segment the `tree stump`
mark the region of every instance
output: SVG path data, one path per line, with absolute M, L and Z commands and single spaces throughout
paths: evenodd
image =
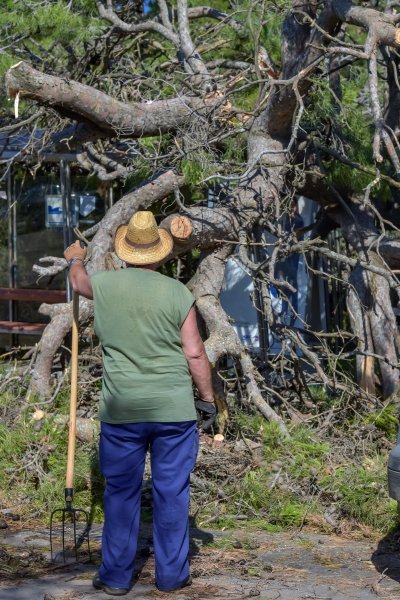
M 193 230 L 192 224 L 189 218 L 185 216 L 181 215 L 175 215 L 171 221 L 170 226 L 170 232 L 176 242 L 189 240 Z

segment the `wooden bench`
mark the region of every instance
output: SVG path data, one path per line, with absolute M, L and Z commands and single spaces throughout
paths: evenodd
M 67 301 L 66 290 L 55 290 L 19 288 L 0 288 L 0 300 L 7 301 L 39 302 L 42 303 L 62 303 Z M 47 324 L 45 323 L 34 323 L 18 321 L 0 321 L 0 334 L 10 334 L 41 335 Z

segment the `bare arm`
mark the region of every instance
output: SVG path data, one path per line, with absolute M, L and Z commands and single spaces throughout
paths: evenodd
M 93 299 L 93 293 L 92 289 L 91 280 L 85 269 L 83 262 L 77 261 L 70 266 L 69 277 L 72 289 L 80 295 L 85 297 L 89 299 Z
M 182 342 L 183 351 L 187 360 L 190 372 L 194 382 L 199 392 L 201 399 L 208 402 L 213 402 L 213 395 L 211 369 L 201 336 L 198 330 L 195 309 L 193 306 L 189 312 L 180 330 Z
M 93 300 L 93 294 L 91 280 L 85 269 L 84 262 L 87 252 L 85 245 L 78 240 L 65 249 L 64 256 L 69 266 L 69 279 L 73 290 L 80 295 Z

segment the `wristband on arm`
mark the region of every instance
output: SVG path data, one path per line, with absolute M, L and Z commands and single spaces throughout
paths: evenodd
M 84 263 L 84 262 L 83 258 L 79 257 L 74 257 L 67 261 L 68 268 L 69 266 L 70 268 L 72 264 L 78 261 L 81 261 L 83 265 Z

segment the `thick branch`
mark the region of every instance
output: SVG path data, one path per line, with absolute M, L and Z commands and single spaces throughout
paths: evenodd
M 197 6 L 193 7 L 189 7 L 187 13 L 188 11 L 188 19 L 195 19 L 205 17 L 213 18 L 229 25 L 235 30 L 239 32 L 245 32 L 243 25 L 234 19 L 228 14 L 220 11 L 214 8 L 206 6 Z
M 157 0 L 158 7 L 161 20 L 164 26 L 169 29 L 172 30 L 172 25 L 170 19 L 168 7 L 166 0 Z
M 298 103 L 294 87 L 296 84 L 300 98 L 306 95 L 312 85 L 312 80 L 303 76 L 303 72 L 315 64 L 315 69 L 324 54 L 324 47 L 328 44 L 341 22 L 349 22 L 365 29 L 369 33 L 365 51 L 370 56 L 377 44 L 384 44 L 396 47 L 400 46 L 400 30 L 396 29 L 393 17 L 375 10 L 354 6 L 347 0 L 335 0 L 326 5 L 314 23 L 312 19 L 303 8 L 298 11 L 297 21 L 290 17 L 285 22 L 287 30 L 284 40 L 291 40 L 283 49 L 287 53 L 295 47 L 296 51 L 295 55 L 300 55 L 297 62 L 288 56 L 283 56 L 283 64 L 287 65 L 283 77 L 292 77 L 297 75 L 297 80 L 291 84 L 275 90 L 270 94 L 266 108 L 263 112 L 255 121 L 253 128 L 254 132 L 258 131 L 278 139 L 288 139 L 292 128 L 293 119 Z M 300 21 L 305 19 L 315 26 L 311 29 L 307 45 L 308 49 L 304 53 L 305 42 L 308 26 Z M 299 39 L 301 44 L 295 42 Z
M 183 96 L 160 101 L 127 104 L 119 101 L 94 88 L 72 80 L 68 81 L 62 78 L 45 74 L 32 68 L 26 63 L 21 62 L 10 68 L 6 75 L 6 82 L 8 97 L 13 98 L 18 92 L 21 97 L 25 97 L 35 100 L 44 105 L 48 105 L 61 112 L 67 110 L 71 117 L 77 120 L 87 120 L 102 130 L 133 138 L 163 133 L 182 125 L 193 116 L 193 111 L 200 111 L 206 113 L 214 105 L 220 102 L 220 98 L 210 97 L 204 100 L 196 97 Z
M 179 38 L 171 29 L 153 20 L 148 20 L 134 24 L 129 24 L 120 19 L 116 13 L 110 7 L 106 9 L 102 3 L 98 1 L 96 3 L 100 16 L 109 21 L 114 27 L 118 31 L 126 33 L 138 33 L 148 31 L 160 34 L 170 41 L 177 47 L 179 46 Z
M 288 431 L 283 420 L 270 406 L 263 397 L 258 386 L 255 375 L 255 369 L 250 356 L 247 352 L 243 352 L 240 360 L 243 372 L 245 373 L 246 383 L 246 388 L 248 395 L 250 404 L 252 404 L 263 416 L 269 420 L 277 423 L 281 432 L 284 437 L 289 437 Z
M 302 51 L 300 56 L 294 67 L 288 56 L 283 58 L 283 62 L 288 65 L 284 77 L 296 78 L 287 85 L 279 88 L 275 88 L 270 95 L 265 109 L 255 121 L 253 127 L 254 133 L 265 134 L 280 140 L 288 140 L 292 127 L 293 119 L 298 102 L 294 88 L 296 86 L 301 97 L 305 95 L 312 85 L 312 79 L 304 76 L 305 69 L 310 73 L 315 70 L 324 54 L 324 47 L 328 42 L 324 32 L 330 35 L 334 33 L 339 23 L 339 19 L 328 5 L 321 13 L 317 21 L 318 27 L 311 29 L 307 51 Z M 294 26 L 294 20 L 285 22 L 287 27 L 286 39 L 290 39 L 290 28 L 293 36 L 298 36 L 298 26 Z M 304 38 L 304 28 L 301 27 L 300 39 Z M 286 46 L 289 51 L 293 44 Z M 270 84 L 273 85 L 273 79 Z
M 396 20 L 394 16 L 386 14 L 382 12 L 362 6 L 354 6 L 350 0 L 333 0 L 332 7 L 339 20 L 361 27 L 369 32 L 370 39 L 367 41 L 367 45 L 372 47 L 375 43 L 385 45 L 396 47 L 400 46 L 400 30 L 395 27 Z
M 184 62 L 188 64 L 192 73 L 208 77 L 207 68 L 196 50 L 191 38 L 187 2 L 186 0 L 177 0 L 177 6 L 178 26 L 180 42 L 180 46 L 184 57 Z
M 193 248 L 209 249 L 214 247 L 219 243 L 215 240 L 222 240 L 237 239 L 238 233 L 238 224 L 237 220 L 228 209 L 218 207 L 212 209 L 204 207 L 190 209 L 190 221 L 193 228 L 189 239 L 180 243 L 174 249 L 175 256 L 181 254 Z M 159 224 L 169 230 L 171 222 L 176 215 L 170 215 Z
M 383 396 L 387 398 L 399 387 L 399 369 L 391 365 L 398 365 L 399 336 L 396 321 L 391 304 L 390 293 L 390 288 L 386 280 L 380 276 L 357 267 L 350 275 L 349 281 L 351 285 L 348 296 L 348 306 L 353 328 L 359 339 L 358 347 L 361 352 L 373 352 L 384 358 L 379 360 Z M 360 382 L 368 383 L 365 379 L 365 367 L 368 363 L 364 356 L 357 356 L 357 375 Z M 381 262 L 377 256 L 372 254 L 371 258 L 378 266 Z
M 196 273 L 188 285 L 196 299 L 196 305 L 199 310 L 208 330 L 209 336 L 205 343 L 207 354 L 211 363 L 215 365 L 220 357 L 226 355 L 239 359 L 245 377 L 248 402 L 269 420 L 276 422 L 284 436 L 288 435 L 287 429 L 282 418 L 274 411 L 263 397 L 257 382 L 256 370 L 248 353 L 242 345 L 236 332 L 229 320 L 219 301 L 219 297 L 224 277 L 226 261 L 234 246 L 226 244 L 205 256 L 200 263 Z
M 30 386 L 30 392 L 36 394 L 41 397 L 51 397 L 50 380 L 50 375 L 55 353 L 61 345 L 65 337 L 70 330 L 72 325 L 72 304 L 58 305 L 58 313 L 53 315 L 51 320 L 42 334 L 39 344 L 39 352 L 33 368 Z M 80 319 L 83 321 L 87 320 L 92 314 L 92 302 L 80 297 L 79 309 Z
M 335 209 L 332 208 L 328 213 L 333 220 L 340 225 L 344 233 L 346 239 L 357 252 L 365 254 L 368 250 L 373 250 L 384 259 L 390 268 L 400 268 L 400 240 L 392 239 L 381 235 L 374 222 L 374 216 L 368 208 L 360 204 L 352 203 L 348 203 L 346 212 L 339 204 Z

